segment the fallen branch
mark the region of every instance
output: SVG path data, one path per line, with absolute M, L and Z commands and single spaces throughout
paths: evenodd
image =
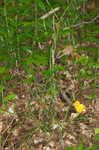
M 44 15 L 40 17 L 41 20 L 45 19 L 49 16 L 54 13 L 60 9 L 60 7 L 56 7 L 58 8 L 55 8 L 50 11 Z
M 2 133 L 2 135 L 9 129 L 15 120 L 15 116 L 9 124 L 7 128 L 5 128 L 5 129 Z
M 90 21 L 85 21 L 74 25 L 70 26 L 70 28 L 75 28 L 82 25 L 87 24 L 93 23 L 93 22 L 99 18 L 99 15 L 98 15 L 95 17 Z M 68 27 L 65 27 L 64 30 L 68 28 Z

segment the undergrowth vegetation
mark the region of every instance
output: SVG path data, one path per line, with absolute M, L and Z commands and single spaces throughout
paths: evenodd
M 66 133 L 70 133 L 69 130 L 74 130 L 71 132 L 75 133 L 74 124 L 77 124 L 75 128 L 79 129 L 78 124 L 91 120 L 89 112 L 91 111 L 89 107 L 97 98 L 99 102 L 99 24 L 99 1 L 77 0 L 33 0 L 8 0 L 1 0 L 0 3 L 0 78 L 0 114 L 1 116 L 0 121 L 7 115 L 9 126 L 8 125 L 4 131 L 4 127 L 0 124 L 0 148 L 6 149 L 7 145 L 14 143 L 11 138 L 19 136 L 17 129 L 24 126 L 26 130 L 23 137 L 19 138 L 16 148 L 12 145 L 14 149 L 35 150 L 32 144 L 33 135 L 37 135 L 41 134 L 45 141 L 51 139 L 52 136 L 58 136 L 61 148 L 58 144 L 56 149 L 71 150 L 99 150 L 99 127 L 97 126 L 93 128 L 93 137 L 92 144 L 88 141 L 88 137 L 82 137 L 82 133 L 77 133 L 78 138 L 74 144 L 69 146 L 64 144 L 68 137 Z M 25 141 L 29 141 L 25 149 L 24 146 Z M 82 99 L 81 91 L 86 93 Z M 41 149 L 45 148 L 47 150 L 45 143 Z M 88 87 L 93 91 L 87 93 L 89 91 Z M 97 122 L 99 125 L 99 116 Z M 96 121 L 92 120 L 93 124 Z M 29 127 L 26 126 L 30 123 Z M 57 140 L 55 137 L 56 143 L 57 144 Z M 33 145 L 36 145 L 34 141 Z M 49 148 L 53 150 L 55 148 Z M 64 94 L 64 89 L 66 93 Z

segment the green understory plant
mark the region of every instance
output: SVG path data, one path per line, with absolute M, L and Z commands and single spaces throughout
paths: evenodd
M 54 1 L 46 0 L 31 0 L 25 1 L 18 0 L 10 1 L 4 0 L 0 6 L 0 28 L 0 91 L 0 97 L 3 103 L 1 113 L 6 110 L 7 103 L 15 98 L 16 94 L 7 94 L 3 95 L 6 85 L 8 86 L 10 81 L 13 79 L 17 82 L 13 86 L 16 87 L 19 77 L 20 79 L 20 74 L 18 75 L 18 79 L 14 78 L 11 77 L 10 72 L 21 73 L 23 76 L 23 71 L 24 69 L 25 78 L 21 76 L 21 80 L 28 85 L 30 89 L 31 99 L 35 97 L 35 104 L 39 105 L 38 111 L 34 110 L 33 113 L 30 103 L 28 106 L 28 117 L 32 118 L 37 124 L 37 128 L 42 130 L 46 134 L 51 131 L 51 126 L 57 118 L 58 121 L 57 114 L 54 110 L 55 106 L 55 96 L 58 95 L 59 90 L 58 87 L 58 81 L 62 80 L 66 81 L 66 77 L 61 73 L 68 70 L 75 79 L 80 82 L 83 89 L 85 83 L 81 83 L 87 78 L 93 80 L 94 80 L 94 90 L 96 87 L 96 77 L 99 76 L 98 69 L 99 71 L 99 62 L 98 58 L 99 54 L 99 46 L 97 46 L 99 42 L 98 36 L 99 32 L 98 26 L 95 21 L 91 21 L 98 13 L 98 9 L 91 13 L 86 7 L 88 1 L 82 0 L 72 0 L 68 1 L 62 0 L 52 0 Z M 57 59 L 57 53 L 62 52 L 63 48 L 71 44 L 76 51 L 79 57 L 76 59 L 71 56 L 65 56 L 61 58 Z M 97 146 L 96 144 L 91 148 L 85 148 L 83 144 L 79 144 L 78 148 L 74 147 L 68 148 L 68 150 L 92 150 L 96 150 Z M 59 131 L 62 138 L 63 130 L 62 125 L 59 124 Z M 49 15 L 50 10 L 51 11 L 59 6 L 59 10 Z M 43 113 L 40 119 L 38 117 L 42 110 L 43 108 Z M 48 15 L 45 19 L 39 19 L 46 14 Z M 23 143 L 28 136 L 28 132 L 22 142 Z M 90 47 L 87 47 L 87 43 L 90 43 Z M 43 99 L 45 95 L 47 95 L 47 99 Z M 95 129 L 95 133 L 97 133 L 99 129 Z M 84 49 L 82 43 L 86 44 Z M 94 47 L 91 47 L 91 43 L 93 43 Z M 19 80 L 20 86 L 22 84 Z M 74 68 L 71 70 L 69 69 Z

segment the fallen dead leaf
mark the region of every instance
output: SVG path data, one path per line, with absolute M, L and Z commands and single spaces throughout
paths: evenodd
M 54 141 L 50 141 L 49 145 L 51 148 L 55 147 L 55 142 Z
M 18 136 L 19 134 L 19 129 L 15 129 L 13 133 L 14 136 Z
M 3 122 L 0 122 L 0 134 L 3 128 Z
M 75 53 L 73 53 L 72 57 L 77 58 L 81 57 L 80 56 L 79 53 L 78 55 L 76 51 Z
M 69 45 L 65 47 L 62 51 L 63 54 L 69 56 L 71 55 L 73 50 L 73 46 L 71 45 Z
M 48 146 L 46 146 L 42 149 L 46 150 L 50 150 L 52 149 Z
M 99 10 L 99 9 L 98 5 L 97 7 L 96 4 L 95 0 L 91 2 L 88 6 L 89 9 L 95 10 Z

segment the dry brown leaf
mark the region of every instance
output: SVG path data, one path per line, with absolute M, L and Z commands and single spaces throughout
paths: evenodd
M 94 10 L 99 10 L 99 7 L 96 6 L 96 4 L 95 0 L 94 0 L 89 4 L 88 8 Z
M 79 58 L 81 56 L 75 52 L 76 53 L 73 53 L 72 57 L 77 58 Z
M 73 50 L 73 46 L 71 45 L 69 45 L 65 47 L 62 51 L 63 54 L 69 56 L 72 54 Z
M 51 45 L 53 45 L 53 40 L 48 40 L 48 44 Z
M 88 8 L 93 9 L 97 8 L 96 7 L 95 1 L 92 1 L 90 5 L 89 4 Z
M 20 133 L 20 129 L 15 129 L 13 132 L 14 137 L 15 136 L 18 136 Z
M 62 51 L 63 54 L 68 56 L 72 55 L 71 56 L 75 58 L 79 58 L 80 56 L 81 55 L 77 54 L 76 50 L 77 51 L 75 48 L 74 50 L 72 45 L 69 45 L 65 47 Z
M 3 128 L 3 122 L 0 122 L 0 134 Z

